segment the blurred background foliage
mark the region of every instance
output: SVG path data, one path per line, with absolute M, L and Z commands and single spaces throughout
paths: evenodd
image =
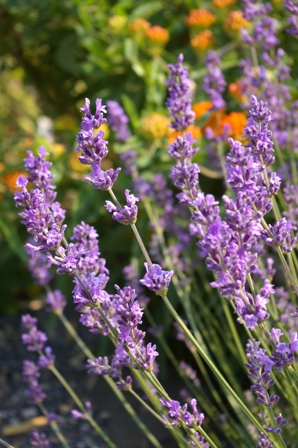
M 208 1 L 182 0 L 163 1 L 123 0 L 114 1 L 102 0 L 50 0 L 43 2 L 36 0 L 0 0 L 0 132 L 1 138 L 0 161 L 0 205 L 1 209 L 0 230 L 0 271 L 2 276 L 0 310 L 9 313 L 15 312 L 24 300 L 28 300 L 36 295 L 36 288 L 27 273 L 23 246 L 26 236 L 14 205 L 13 196 L 16 179 L 22 172 L 27 149 L 36 150 L 39 145 L 45 145 L 50 153 L 57 184 L 58 198 L 68 211 L 67 224 L 70 229 L 83 219 L 97 228 L 100 235 L 101 249 L 112 275 L 111 284 L 119 280 L 119 272 L 128 261 L 133 242 L 129 230 L 112 221 L 103 208 L 106 195 L 82 181 L 86 172 L 77 160 L 75 137 L 80 128 L 79 109 L 87 96 L 93 104 L 96 98 L 102 98 L 104 103 L 112 98 L 120 103 L 128 116 L 132 135 L 126 144 L 119 145 L 106 127 L 110 151 L 106 166 L 118 165 L 117 154 L 131 148 L 138 152 L 138 166 L 145 177 L 150 178 L 157 171 L 168 172 L 171 163 L 166 150 L 169 139 L 167 112 L 164 106 L 168 73 L 167 65 L 176 61 L 179 53 L 183 52 L 194 82 L 194 98 L 197 103 L 196 115 L 198 120 L 194 132 L 199 143 L 203 138 L 204 124 L 212 123 L 201 82 L 206 72 L 204 61 L 207 50 L 211 48 L 220 50 L 222 65 L 228 84 L 229 108 L 223 118 L 231 122 L 231 112 L 240 111 L 241 94 L 236 89 L 240 74 L 238 63 L 244 52 L 240 44 L 239 30 L 244 24 L 240 11 L 240 2 L 219 0 Z M 221 178 L 203 176 L 204 189 L 221 192 Z M 116 185 L 116 190 L 121 197 L 125 188 L 129 188 L 129 181 L 123 173 Z M 58 278 L 62 289 L 71 289 L 70 279 Z M 208 13 L 200 18 L 190 11 L 205 7 Z M 197 157 L 206 167 L 204 144 Z M 144 234 L 149 232 L 140 212 L 139 222 Z M 245 121 L 240 121 L 240 128 L 234 130 L 236 136 L 241 134 Z M 278 14 L 282 14 L 280 1 L 273 4 Z

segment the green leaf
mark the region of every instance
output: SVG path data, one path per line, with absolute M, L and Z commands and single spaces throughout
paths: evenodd
M 131 123 L 134 128 L 138 127 L 139 121 L 139 115 L 135 105 L 135 102 L 128 96 L 124 94 L 122 95 L 121 96 L 121 100 L 125 110 L 129 118 Z
M 147 2 L 141 5 L 134 9 L 130 16 L 132 20 L 139 17 L 144 18 L 144 19 L 149 18 L 157 12 L 162 10 L 164 7 L 162 3 L 162 2 L 155 1 L 157 2 L 152 1 L 154 2 Z

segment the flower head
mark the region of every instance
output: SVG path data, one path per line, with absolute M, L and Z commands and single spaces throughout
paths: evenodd
M 155 26 L 152 26 L 146 30 L 146 34 L 149 40 L 154 43 L 156 44 L 160 44 L 165 45 L 169 40 L 169 31 L 166 29 L 158 25 L 153 25 Z
M 156 264 L 152 264 L 151 266 L 146 262 L 144 263 L 146 270 L 144 277 L 140 281 L 140 283 L 156 293 L 156 294 L 161 295 L 166 293 L 170 283 L 172 277 L 174 273 L 174 270 L 169 271 L 163 270 L 160 265 Z
M 127 126 L 128 122 L 128 118 L 125 113 L 123 109 L 117 101 L 107 101 L 108 119 L 108 123 L 112 131 L 115 132 L 115 139 L 119 141 L 124 142 L 131 136 L 130 132 Z
M 205 9 L 193 9 L 195 10 L 191 10 L 186 20 L 186 24 L 190 27 L 200 27 L 207 28 L 209 27 L 215 22 L 216 18 L 214 14 L 213 14 L 209 11 Z
M 140 200 L 132 194 L 130 194 L 130 190 L 126 189 L 125 191 L 126 201 L 126 205 L 121 209 L 110 201 L 106 201 L 106 205 L 105 206 L 108 211 L 112 213 L 112 218 L 121 223 L 122 224 L 129 225 L 136 222 L 137 216 L 138 208 L 135 203 Z
M 170 87 L 168 88 L 169 96 L 165 103 L 170 112 L 170 117 L 172 117 L 171 127 L 178 131 L 183 131 L 194 122 L 195 115 L 191 107 L 190 81 L 188 77 L 188 68 L 182 65 L 183 60 L 183 56 L 181 53 L 178 57 L 177 64 L 170 64 L 169 67 L 171 74 L 166 84 Z

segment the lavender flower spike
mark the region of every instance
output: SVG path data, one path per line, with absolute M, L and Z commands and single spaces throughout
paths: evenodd
M 138 207 L 134 204 L 140 199 L 131 194 L 130 195 L 130 190 L 126 189 L 125 192 L 126 200 L 127 204 L 121 209 L 115 205 L 111 201 L 107 201 L 105 206 L 108 211 L 112 213 L 112 218 L 122 224 L 130 225 L 136 222 L 137 218 Z
M 163 270 L 160 265 L 153 263 L 151 267 L 146 261 L 144 264 L 146 269 L 146 272 L 143 279 L 140 280 L 140 283 L 156 293 L 158 295 L 165 295 L 169 286 L 172 277 L 174 273 L 174 270 L 169 271 Z
M 123 109 L 117 101 L 107 101 L 108 115 L 108 123 L 112 131 L 115 132 L 115 139 L 119 141 L 124 142 L 131 136 L 130 132 L 127 126 L 128 118 L 125 113 Z
M 191 106 L 191 98 L 190 87 L 191 83 L 188 77 L 188 68 L 182 65 L 183 59 L 183 54 L 179 54 L 176 66 L 170 63 L 169 67 L 171 74 L 166 84 L 169 85 L 168 92 L 169 90 L 169 97 L 165 103 L 170 112 L 170 116 L 174 119 L 171 123 L 171 127 L 177 131 L 183 131 L 194 122 L 195 114 Z
M 102 105 L 101 99 L 96 99 L 96 111 L 94 115 L 91 114 L 90 109 L 90 103 L 89 99 L 85 99 L 85 106 L 79 110 L 86 112 L 85 113 L 82 118 L 81 126 L 82 128 L 76 137 L 78 144 L 77 151 L 83 151 L 79 159 L 82 164 L 101 163 L 102 159 L 108 154 L 107 141 L 103 140 L 104 133 L 103 131 L 95 132 L 100 126 L 106 122 L 106 120 L 103 116 L 103 113 L 106 113 L 106 107 Z

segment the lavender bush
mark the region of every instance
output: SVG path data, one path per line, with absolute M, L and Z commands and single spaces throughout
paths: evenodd
M 242 99 L 241 106 L 249 117 L 240 140 L 231 137 L 230 124 L 221 122 L 221 112 L 227 105 L 225 98 L 226 85 L 219 54 L 211 50 L 206 56 L 206 73 L 202 83 L 215 123 L 205 126 L 204 143 L 223 182 L 225 193 L 219 197 L 203 192 L 199 183 L 200 167 L 196 161 L 200 152 L 192 128 L 196 118 L 192 105 L 193 88 L 182 53 L 169 69 L 167 106 L 175 139 L 168 146 L 168 162 L 172 161 L 168 182 L 162 172 L 146 180 L 138 170 L 136 151 L 123 149 L 121 156 L 132 189 L 126 189 L 121 200 L 116 195 L 114 185 L 121 174 L 121 167 L 105 169 L 104 161 L 109 151 L 102 126 L 106 121 L 106 114 L 116 140 L 127 144 L 130 138 L 128 118 L 120 105 L 112 101 L 105 106 L 99 98 L 93 107 L 87 98 L 82 109 L 82 123 L 77 139 L 80 163 L 91 166 L 90 174 L 84 179 L 94 188 L 105 191 L 109 197 L 104 206 L 114 221 L 130 227 L 139 247 L 138 262 L 124 268 L 125 285 L 109 286 L 109 267 L 99 249 L 99 237 L 95 228 L 84 222 L 77 224 L 70 235 L 67 230 L 66 213 L 57 199 L 51 165 L 45 148 L 41 146 L 36 156 L 30 150 L 24 162 L 27 175 L 18 177 L 15 199 L 23 223 L 33 238 L 26 243 L 30 270 L 36 282 L 45 287 L 47 310 L 57 315 L 86 355 L 86 370 L 89 375 L 101 375 L 154 446 L 162 446 L 126 401 L 125 394 L 130 393 L 169 430 L 179 447 L 295 447 L 298 439 L 297 420 L 298 283 L 297 278 L 297 165 L 296 161 L 297 103 L 291 89 L 290 69 L 286 64 L 286 55 L 276 35 L 277 22 L 271 15 L 271 4 L 244 0 L 243 16 L 250 25 L 242 30 L 241 44 L 246 56 L 240 63 L 242 74 L 239 82 Z M 83 403 L 56 368 L 54 355 L 44 332 L 39 330 L 37 319 L 27 314 L 22 317 L 23 341 L 28 351 L 36 353 L 35 361 L 25 360 L 23 372 L 28 400 L 40 408 L 63 446 L 69 446 L 59 428 L 59 416 L 47 413 L 45 396 L 39 380 L 44 369 L 50 370 L 68 391 L 74 402 L 73 419 L 86 419 L 108 446 L 116 446 L 111 437 L 93 419 L 91 402 Z M 58 274 L 71 276 L 74 285 L 72 299 L 80 321 L 90 332 L 107 336 L 115 348 L 112 356 L 95 357 L 70 325 L 63 312 L 66 302 L 60 290 L 52 289 L 52 265 Z M 161 348 L 186 384 L 180 400 L 170 396 L 159 379 L 158 356 Z M 160 328 L 150 309 L 152 304 L 165 311 L 178 340 L 185 344 L 187 360 L 181 360 L 170 346 L 167 328 Z M 137 221 L 140 207 L 147 212 L 150 223 L 150 238 L 140 236 Z M 290 34 L 297 35 L 297 2 L 285 1 L 285 10 L 290 13 Z M 49 447 L 44 435 L 33 432 L 31 446 Z M 145 329 L 144 316 L 151 327 Z

